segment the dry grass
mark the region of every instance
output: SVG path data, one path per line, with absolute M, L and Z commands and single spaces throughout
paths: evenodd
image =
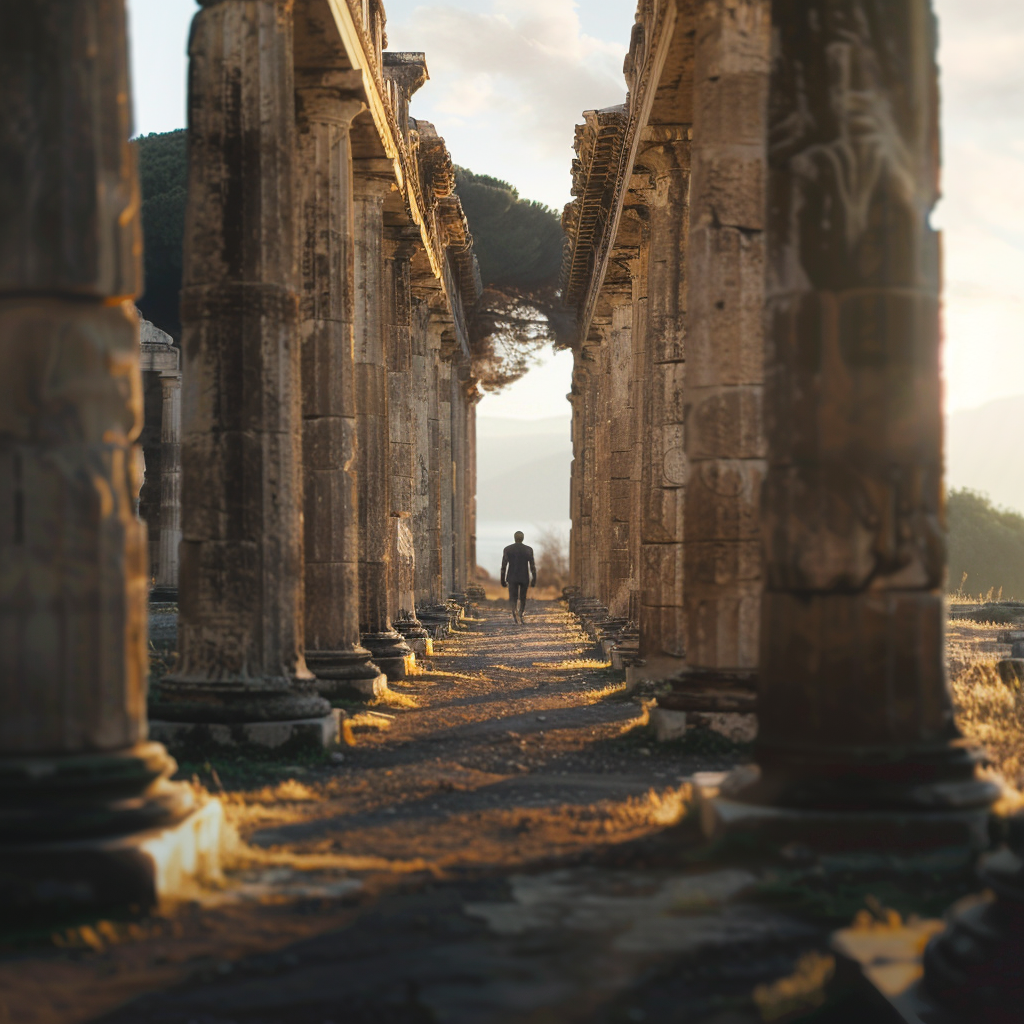
M 1024 787 L 1024 692 L 1005 685 L 996 669 L 997 660 L 1009 656 L 1009 646 L 998 643 L 998 635 L 1006 626 L 956 621 L 949 624 L 947 639 L 947 662 L 957 723 L 967 737 L 987 750 L 994 766 L 1007 782 L 1019 789 Z

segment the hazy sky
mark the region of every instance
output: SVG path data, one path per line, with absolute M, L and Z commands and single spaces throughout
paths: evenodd
M 511 181 L 526 196 L 559 208 L 568 200 L 573 127 L 583 110 L 623 102 L 625 90 L 621 69 L 636 6 L 635 0 L 386 0 L 390 48 L 426 51 L 431 79 L 414 100 L 413 116 L 434 121 L 459 164 Z M 997 397 L 1024 394 L 1024 2 L 1020 0 L 934 0 L 941 20 L 945 197 L 935 219 L 945 232 L 947 405 L 951 409 L 972 407 Z M 184 126 L 185 46 L 194 0 L 128 0 L 132 21 L 136 125 L 141 133 Z M 562 355 L 507 395 L 485 399 L 480 412 L 487 415 L 547 416 L 570 412 L 566 403 L 551 407 L 568 388 L 568 359 Z

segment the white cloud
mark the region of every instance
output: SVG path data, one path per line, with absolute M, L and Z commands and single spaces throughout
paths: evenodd
M 569 198 L 571 151 L 575 124 L 581 120 L 583 111 L 624 101 L 625 85 L 621 70 L 633 16 L 623 17 L 620 40 L 600 40 L 583 32 L 574 0 L 493 0 L 469 10 L 453 4 L 423 4 L 411 10 L 389 5 L 388 35 L 392 48 L 425 50 L 432 80 L 414 102 L 413 115 L 435 120 L 457 163 L 512 181 L 525 196 L 559 207 Z

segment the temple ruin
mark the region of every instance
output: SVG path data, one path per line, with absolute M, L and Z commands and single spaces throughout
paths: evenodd
M 195 809 L 188 788 L 167 781 L 175 765 L 164 749 L 330 747 L 339 740 L 334 696 L 379 693 L 445 634 L 461 607 L 474 563 L 474 417 L 477 398 L 465 311 L 476 301 L 481 282 L 447 150 L 431 124 L 409 118 L 409 98 L 429 77 L 423 53 L 386 53 L 385 14 L 379 1 L 218 0 L 203 3 L 194 21 L 189 50 L 189 177 L 181 345 L 139 318 L 131 302 L 142 290 L 138 187 L 130 138 L 126 28 L 122 3 L 91 0 L 66 19 L 47 1 L 4 15 L 3 81 L 33 144 L 6 133 L 0 147 L 18 179 L 5 184 L 3 258 L 5 419 L 0 440 L 6 468 L 0 614 L 3 623 L 4 897 L 28 907 L 69 898 L 82 905 L 148 904 L 183 875 L 216 871 L 217 804 Z M 178 601 L 178 667 L 147 692 L 146 603 L 151 583 L 156 597 Z M 118 880 L 102 865 L 115 847 L 134 869 Z M 89 839 L 94 864 L 59 845 Z M 157 828 L 166 830 L 160 858 L 145 852 Z
M 140 319 L 141 243 L 123 0 L 35 0 L 0 12 L 0 84 L 9 109 L 1 123 L 0 358 L 0 901 L 27 918 L 151 907 L 170 892 L 220 878 L 222 806 L 174 780 L 176 751 L 322 756 L 339 742 L 341 700 L 379 696 L 442 643 L 475 589 L 476 405 L 480 398 L 468 317 L 483 288 L 448 149 L 433 125 L 409 116 L 411 98 L 429 79 L 425 54 L 388 51 L 381 0 L 201 0 L 189 40 L 189 177 L 181 345 Z M 992 808 L 1002 790 L 954 724 L 943 653 L 945 542 L 940 364 L 940 244 L 928 221 L 939 192 L 936 30 L 929 0 L 641 0 L 625 65 L 626 103 L 586 113 L 576 132 L 562 299 L 575 316 L 569 605 L 628 680 L 662 684 L 652 715 L 664 730 L 729 729 L 756 736 L 754 762 L 715 782 L 692 776 L 709 856 L 779 854 L 962 876 L 991 845 Z M 1020 940 L 1021 860 L 1005 860 L 988 874 L 999 900 L 961 914 L 927 954 L 931 991 L 963 1012 L 975 990 L 1011 1005 L 1002 988 Z M 177 602 L 177 664 L 149 682 L 147 601 Z

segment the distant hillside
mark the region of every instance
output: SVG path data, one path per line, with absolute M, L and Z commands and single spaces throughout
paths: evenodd
M 562 417 L 533 421 L 481 418 L 477 420 L 478 520 L 504 520 L 520 518 L 527 522 L 569 519 L 569 476 L 572 452 L 568 418 Z
M 1002 589 L 1002 599 L 1024 599 L 1024 515 L 994 507 L 987 497 L 968 490 L 953 490 L 948 497 L 949 551 L 949 591 L 954 592 L 961 588 L 964 593 L 973 596 Z
M 947 419 L 947 484 L 950 489 L 965 488 L 987 494 L 995 505 L 1024 511 L 1024 451 L 1021 444 L 1021 435 L 1024 428 L 1024 395 L 992 401 L 974 409 L 955 412 Z

